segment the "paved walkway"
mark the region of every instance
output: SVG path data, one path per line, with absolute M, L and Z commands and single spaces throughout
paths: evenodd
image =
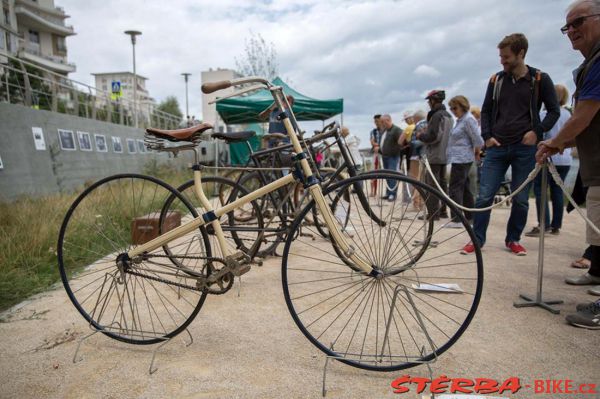
M 321 396 L 324 357 L 300 332 L 290 317 L 282 295 L 279 258 L 274 258 L 245 276 L 239 297 L 235 288 L 226 295 L 209 298 L 190 329 L 195 342 L 186 348 L 187 334 L 181 334 L 157 353 L 158 372 L 151 376 L 147 372 L 153 347 L 128 346 L 98 334 L 85 341 L 81 348 L 82 361 L 74 364 L 72 360 L 78 339 L 89 332 L 85 322 L 70 303 L 62 287 L 38 296 L 1 315 L 0 332 L 0 398 L 168 398 L 317 398 Z M 508 210 L 504 209 L 493 212 L 488 245 L 484 248 L 485 285 L 481 304 L 473 322 L 461 339 L 433 365 L 434 377 L 446 375 L 452 378 L 491 378 L 501 382 L 510 377 L 519 377 L 522 384 L 533 385 L 535 379 L 571 379 L 575 385 L 598 382 L 600 371 L 600 332 L 575 328 L 565 324 L 564 315 L 573 310 L 576 303 L 594 300 L 583 288 L 564 285 L 563 277 L 580 273 L 568 264 L 580 255 L 585 246 L 583 222 L 574 214 L 567 215 L 560 236 L 547 238 L 544 292 L 547 297 L 565 300 L 560 316 L 538 308 L 515 309 L 512 305 L 520 293 L 535 293 L 537 271 L 537 239 L 524 238 L 522 242 L 530 251 L 527 257 L 515 257 L 502 248 Z M 425 366 L 390 373 L 366 372 L 332 361 L 327 376 L 328 398 L 375 398 L 396 397 L 390 385 L 393 380 L 405 374 L 422 377 L 429 375 Z M 532 388 L 524 388 L 517 394 L 495 395 L 513 398 L 535 398 Z M 544 397 L 592 398 L 600 395 L 548 395 Z M 400 397 L 418 397 L 413 386 L 411 392 Z

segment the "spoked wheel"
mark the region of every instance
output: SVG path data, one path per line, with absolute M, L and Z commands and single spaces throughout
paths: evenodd
M 172 187 L 154 177 L 132 174 L 122 174 L 102 179 L 85 190 L 76 200 L 67 213 L 60 230 L 58 244 L 58 258 L 60 274 L 68 295 L 75 306 L 92 327 L 115 339 L 134 344 L 153 344 L 174 336 L 184 330 L 200 310 L 207 294 L 197 287 L 198 277 L 210 273 L 206 268 L 206 259 L 212 257 L 207 235 L 203 229 L 197 229 L 185 236 L 175 240 L 196 240 L 198 258 L 193 266 L 185 269 L 174 265 L 171 257 L 180 255 L 176 252 L 169 254 L 161 247 L 129 261 L 119 262 L 129 250 L 197 216 L 196 212 L 189 202 Z M 161 210 L 167 200 L 171 200 L 170 213 L 162 227 L 159 222 Z
M 464 332 L 474 315 L 480 299 L 483 282 L 482 258 L 479 247 L 475 246 L 475 253 L 467 256 L 459 254 L 461 249 L 467 241 L 475 241 L 472 229 L 463 217 L 461 229 L 443 227 L 449 220 L 435 221 L 437 213 L 411 209 L 411 205 L 398 201 L 390 202 L 369 197 L 369 209 L 374 210 L 381 223 L 370 217 L 356 194 L 351 192 L 349 200 L 352 205 L 348 227 L 343 235 L 356 254 L 383 272 L 383 278 L 370 277 L 359 271 L 349 258 L 341 258 L 332 242 L 328 239 L 312 240 L 296 234 L 303 217 L 312 211 L 315 205 L 312 201 L 299 215 L 293 225 L 285 247 L 282 262 L 282 282 L 287 305 L 295 322 L 308 339 L 322 351 L 349 365 L 369 370 L 388 371 L 403 369 L 431 360 L 445 352 Z M 457 209 L 445 200 L 437 190 L 399 174 L 380 172 L 351 178 L 326 190 L 325 195 L 328 202 L 356 182 L 361 181 L 364 187 L 386 184 L 383 180 L 389 179 L 388 184 L 404 183 L 413 189 L 418 189 L 424 199 L 434 198 L 445 203 L 453 212 Z M 341 200 L 337 206 L 344 206 Z
M 224 215 L 220 219 L 223 232 L 230 252 L 240 249 L 251 258 L 255 256 L 261 247 L 264 226 L 261 212 L 256 201 L 252 201 Z M 214 210 L 241 198 L 249 192 L 244 187 L 228 179 L 216 176 L 202 177 L 202 189 Z M 198 214 L 203 214 L 205 211 L 194 190 L 194 181 L 191 180 L 178 187 L 178 191 L 190 202 Z M 221 256 L 220 247 L 217 243 L 212 225 L 206 227 L 210 238 L 212 250 L 216 256 Z M 193 243 L 183 243 L 180 245 L 189 245 L 188 251 L 194 252 Z M 166 203 L 165 212 L 169 209 L 170 205 Z
M 294 186 L 289 185 L 260 197 L 256 200 L 262 216 L 264 227 L 264 233 L 262 237 L 262 246 L 257 256 L 265 257 L 273 254 L 278 246 L 284 241 L 289 227 L 291 225 L 292 219 L 289 215 L 294 212 L 293 200 L 294 190 Z M 249 192 L 255 191 L 263 187 L 267 183 L 271 183 L 270 180 L 263 182 L 258 172 L 251 172 L 242 177 L 239 184 Z M 278 176 L 264 176 L 266 178 L 275 180 Z

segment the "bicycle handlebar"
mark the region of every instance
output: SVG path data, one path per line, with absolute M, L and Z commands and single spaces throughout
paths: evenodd
M 271 85 L 268 80 L 260 77 L 252 76 L 254 77 L 247 77 L 229 80 L 213 82 L 206 83 L 201 86 L 201 89 L 204 94 L 209 94 L 219 90 L 222 90 L 233 86 L 237 86 L 249 83 L 260 83 L 266 87 L 270 87 Z
M 221 81 L 206 83 L 201 86 L 201 89 L 204 94 L 209 94 L 214 92 L 220 90 L 228 88 L 232 86 L 232 82 L 228 80 L 224 80 L 226 81 Z

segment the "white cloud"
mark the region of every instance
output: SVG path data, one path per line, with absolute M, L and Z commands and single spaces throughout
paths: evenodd
M 433 67 L 428 65 L 419 65 L 416 69 L 415 67 L 414 73 L 419 76 L 430 77 L 438 77 L 441 75 L 439 71 Z
M 276 0 L 252 1 L 230 0 L 107 0 L 103 1 L 55 0 L 72 17 L 66 22 L 73 25 L 77 35 L 68 38 L 69 61 L 77 64 L 77 71 L 71 78 L 90 83 L 92 72 L 132 70 L 130 40 L 122 31 L 135 28 L 143 32 L 136 45 L 137 70 L 140 74 L 149 78 L 147 85 L 151 95 L 159 101 L 170 95 L 177 95 L 182 109 L 185 105 L 185 87 L 181 72 L 192 72 L 189 83 L 190 113 L 199 116 L 201 111 L 200 72 L 212 67 L 235 67 L 235 58 L 243 55 L 245 39 L 251 30 L 260 34 L 275 45 L 279 57 L 280 75 L 291 79 L 299 92 L 319 98 L 344 98 L 345 109 L 344 122 L 366 143 L 373 113 L 391 113 L 398 121 L 403 109 L 427 108 L 422 94 L 434 88 L 446 88 L 448 98 L 462 93 L 474 104 L 482 104 L 487 79 L 500 68 L 497 45 L 504 36 L 513 32 L 524 32 L 531 42 L 526 62 L 549 73 L 555 83 L 565 83 L 572 89 L 571 72 L 581 61 L 580 55 L 571 49 L 567 39 L 557 30 L 564 22 L 564 11 L 571 0 L 494 1 L 490 0 L 396 0 L 351 1 L 347 0 Z

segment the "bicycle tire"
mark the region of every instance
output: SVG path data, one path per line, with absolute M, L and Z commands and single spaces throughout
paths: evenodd
M 417 220 L 420 215 L 431 218 L 435 217 L 422 211 L 413 213 L 398 202 L 382 203 L 377 216 L 386 222 L 384 226 L 371 220 L 359 204 L 354 193 L 351 198 L 357 206 L 353 208 L 351 224 L 355 230 L 354 235 L 344 234 L 355 253 L 384 272 L 383 278 L 377 279 L 348 267 L 346 260 L 340 259 L 330 240 L 313 241 L 298 234 L 303 218 L 315 205 L 314 200 L 302 210 L 294 222 L 284 248 L 282 263 L 282 282 L 285 300 L 293 320 L 309 341 L 326 354 L 346 364 L 359 368 L 377 371 L 392 371 L 408 368 L 433 360 L 449 349 L 465 331 L 477 310 L 483 285 L 483 266 L 480 248 L 476 244 L 474 254 L 466 258 L 458 253 L 467 239 L 476 242 L 472 228 L 459 211 L 463 229 L 446 229 L 439 223 L 429 236 L 438 241 L 437 248 L 430 244 L 420 259 L 416 260 L 410 248 L 410 242 L 425 226 Z M 419 187 L 425 198 L 432 196 L 443 202 L 453 211 L 458 211 L 437 190 L 393 173 L 379 172 L 375 174 L 360 175 L 327 188 L 324 193 L 326 197 L 358 181 L 370 188 L 370 181 L 389 179 Z M 439 292 L 445 283 L 456 283 L 461 291 Z M 424 290 L 433 288 L 439 291 Z
M 206 293 L 196 289 L 197 278 L 182 272 L 171 264 L 162 248 L 147 253 L 137 262 L 130 262 L 126 271 L 120 271 L 116 261 L 117 257 L 153 237 L 145 233 L 156 229 L 156 217 L 166 198 L 173 196 L 173 208 L 183 220 L 197 217 L 197 213 L 188 201 L 167 183 L 153 177 L 135 174 L 120 174 L 105 178 L 93 184 L 81 193 L 68 210 L 60 229 L 57 250 L 59 269 L 62 281 L 69 298 L 80 313 L 89 322 L 91 327 L 116 340 L 134 344 L 155 344 L 175 336 L 188 326 L 200 310 L 206 298 Z M 203 257 L 211 257 L 211 249 L 205 231 L 197 230 L 189 234 L 196 236 L 203 247 Z M 177 224 L 177 213 L 172 224 Z
M 238 249 L 244 252 L 252 260 L 259 251 L 262 244 L 264 225 L 261 211 L 255 200 L 230 212 L 220 218 L 222 228 L 230 252 Z M 203 192 L 212 204 L 214 210 L 248 194 L 247 190 L 242 186 L 228 179 L 217 176 L 202 177 Z M 194 180 L 190 180 L 177 188 L 199 213 L 204 213 L 203 207 L 200 203 L 194 191 Z M 216 242 L 216 237 L 211 227 L 208 227 L 212 251 L 221 256 L 220 246 Z
M 263 218 L 264 232 L 262 239 L 263 244 L 257 255 L 261 257 L 265 257 L 274 254 L 277 247 L 284 242 L 287 236 L 287 232 L 292 221 L 288 214 L 293 211 L 293 206 L 291 198 L 287 198 L 286 187 L 268 193 L 257 199 L 258 207 Z M 263 181 L 258 172 L 251 172 L 242 177 L 239 184 L 245 189 L 250 192 L 254 191 L 268 183 L 272 181 Z M 282 197 L 286 203 L 280 203 Z

